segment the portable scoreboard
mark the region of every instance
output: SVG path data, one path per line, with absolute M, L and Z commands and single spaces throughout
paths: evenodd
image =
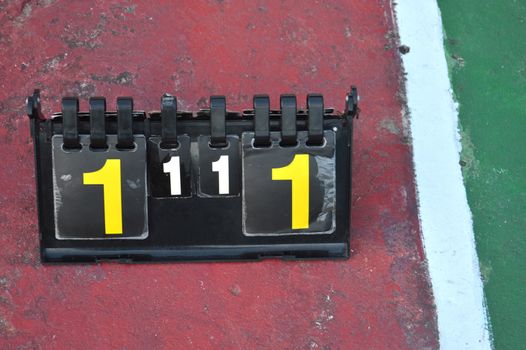
M 352 125 L 358 109 L 356 88 L 352 87 L 347 95 L 344 113 L 324 108 L 323 96 L 316 94 L 307 95 L 306 109 L 298 109 L 295 95 L 280 95 L 280 110 L 271 109 L 268 95 L 254 95 L 253 109 L 240 112 L 227 112 L 225 96 L 211 96 L 209 108 L 195 113 L 178 110 L 176 97 L 166 94 L 161 99 L 161 110 L 152 112 L 135 111 L 131 97 L 117 98 L 115 113 L 107 110 L 106 101 L 102 96 L 89 98 L 89 112 L 80 112 L 78 98 L 66 97 L 62 99 L 62 111 L 47 118 L 42 115 L 39 90 L 27 99 L 27 105 L 34 145 L 41 253 L 43 262 L 82 262 L 112 260 L 127 262 L 213 260 L 253 260 L 269 257 L 289 259 L 326 258 L 345 258 L 349 256 Z

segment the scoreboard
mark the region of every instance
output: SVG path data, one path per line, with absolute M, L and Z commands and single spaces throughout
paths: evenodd
M 47 118 L 42 115 L 39 90 L 27 99 L 27 105 L 34 145 L 41 254 L 43 262 L 84 262 L 110 260 L 126 262 L 211 260 L 253 260 L 269 257 L 289 259 L 326 258 L 345 258 L 349 255 L 352 125 L 357 112 L 357 93 L 354 86 L 346 97 L 345 111 L 341 113 L 324 107 L 323 96 L 309 93 L 305 108 L 299 109 L 295 95 L 280 95 L 280 110 L 271 109 L 268 95 L 254 95 L 253 109 L 237 112 L 228 111 L 225 96 L 211 96 L 209 108 L 195 112 L 179 111 L 176 97 L 166 94 L 161 99 L 161 110 L 152 112 L 136 111 L 130 97 L 118 97 L 115 111 L 109 111 L 104 97 L 89 98 L 89 112 L 79 111 L 79 100 L 74 97 L 62 98 L 62 111 Z

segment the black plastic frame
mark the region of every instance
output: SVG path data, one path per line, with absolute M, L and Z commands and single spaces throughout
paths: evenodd
M 242 196 L 227 198 L 204 198 L 196 197 L 181 199 L 180 216 L 190 218 L 177 223 L 176 234 L 166 219 L 166 199 L 148 196 L 149 236 L 144 240 L 105 240 L 83 241 L 59 240 L 55 238 L 53 202 L 51 136 L 62 133 L 63 123 L 61 112 L 47 119 L 41 114 L 39 90 L 28 98 L 28 108 L 34 145 L 41 255 L 43 262 L 91 262 L 108 260 L 123 262 L 242 260 L 256 260 L 264 258 L 298 259 L 349 258 L 352 133 L 353 119 L 358 113 L 356 88 L 352 88 L 351 92 L 347 95 L 345 113 L 336 113 L 331 109 L 325 109 L 323 115 L 323 130 L 336 130 L 336 178 L 337 196 L 336 231 L 329 235 L 310 235 L 259 237 L 248 237 L 242 234 Z M 177 133 L 189 135 L 193 142 L 200 135 L 210 135 L 210 109 L 195 113 L 177 111 Z M 132 121 L 132 133 L 148 136 L 162 136 L 160 112 L 149 113 L 134 111 Z M 248 110 L 241 113 L 226 112 L 226 135 L 239 135 L 246 131 L 254 132 L 254 110 Z M 106 134 L 117 134 L 117 112 L 105 112 Z M 78 134 L 90 135 L 89 113 L 81 112 L 78 116 Z M 281 131 L 281 111 L 271 110 L 269 119 L 270 131 Z M 296 126 L 298 131 L 308 131 L 308 111 L 298 109 Z M 216 213 L 216 219 L 210 219 L 210 213 Z

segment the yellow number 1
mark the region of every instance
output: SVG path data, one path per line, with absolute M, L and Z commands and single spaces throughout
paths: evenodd
M 296 154 L 292 162 L 285 167 L 272 169 L 272 180 L 291 180 L 292 192 L 292 229 L 305 229 L 309 227 L 309 154 Z
M 105 231 L 106 234 L 123 234 L 122 223 L 122 210 L 121 187 L 121 168 L 120 159 L 107 159 L 103 167 L 96 171 L 83 174 L 83 185 L 103 185 L 104 203 L 104 209 Z

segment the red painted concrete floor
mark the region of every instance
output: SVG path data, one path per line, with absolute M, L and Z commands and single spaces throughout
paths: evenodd
M 222 349 L 421 349 L 438 347 L 435 313 L 420 242 L 410 148 L 402 115 L 403 92 L 391 1 L 360 0 L 307 3 L 303 1 L 192 1 L 151 5 L 148 1 L 122 2 L 8 1 L 0 2 L 0 227 L 0 348 L 133 349 L 217 348 Z M 80 95 L 85 110 L 88 96 L 105 95 L 110 102 L 120 95 L 133 95 L 137 109 L 157 109 L 162 92 L 175 93 L 184 109 L 204 107 L 211 94 L 226 94 L 229 109 L 250 108 L 253 93 L 268 92 L 277 108 L 279 93 L 292 92 L 303 102 L 307 92 L 323 92 L 327 105 L 343 108 L 345 94 L 351 82 L 360 88 L 362 114 L 356 125 L 353 172 L 352 217 L 352 258 L 347 261 L 227 263 L 186 264 L 42 266 L 39 261 L 36 204 L 31 140 L 23 103 L 34 87 L 42 89 L 45 114 L 59 110 L 62 95 Z

